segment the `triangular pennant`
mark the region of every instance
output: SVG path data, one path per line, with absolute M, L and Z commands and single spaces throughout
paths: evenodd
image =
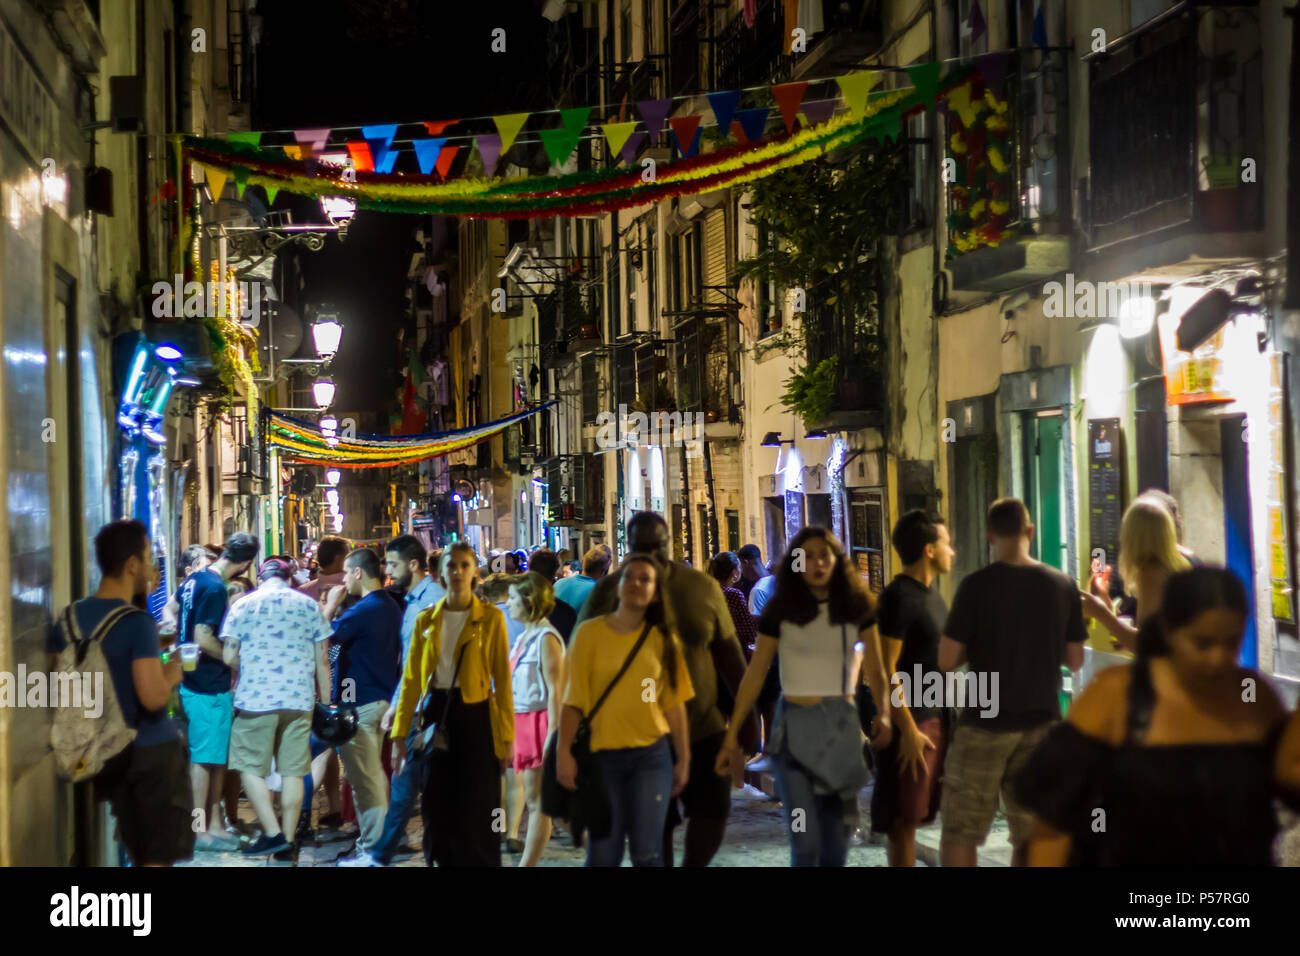
M 591 112 L 591 107 L 575 107 L 561 110 L 562 127 L 575 137 L 579 137 L 586 126 Z
M 698 115 L 675 117 L 669 120 L 677 146 L 683 158 L 690 157 L 695 151 L 698 145 L 700 136 L 699 126 L 702 116 Z
M 978 0 L 972 0 L 970 11 L 966 23 L 970 30 L 970 35 L 971 42 L 975 42 L 986 32 L 987 26 Z
M 420 170 L 422 174 L 429 175 L 433 169 L 442 148 L 446 141 L 446 138 L 432 138 L 432 139 L 413 140 L 413 145 Z
M 524 111 L 524 113 L 504 114 L 493 117 L 499 136 L 499 141 L 497 147 L 497 155 L 509 150 L 530 114 Z M 477 137 L 480 141 L 480 150 L 482 150 L 481 137 Z M 496 156 L 494 156 L 492 165 L 495 166 Z
M 612 155 L 618 155 L 638 124 L 635 120 L 617 123 L 608 123 L 602 124 L 601 129 L 605 136 Z
M 229 177 L 228 172 L 211 166 L 204 166 L 207 183 L 214 203 L 220 200 L 226 183 Z
M 975 111 L 971 102 L 972 89 L 970 81 L 968 81 L 948 90 L 946 94 L 946 99 L 950 110 L 956 111 L 964 125 L 968 127 L 975 122 Z
M 267 199 L 267 205 L 268 209 L 273 206 L 280 187 L 272 185 L 263 185 Z
M 837 81 L 846 104 L 855 120 L 859 120 L 863 117 L 869 92 L 875 81 L 875 72 L 870 70 L 863 70 L 841 76 Z
M 233 177 L 235 181 L 237 198 L 242 199 L 249 175 L 249 168 L 239 165 L 235 165 L 232 169 Z
M 484 164 L 485 170 L 488 175 L 493 175 L 502 149 L 502 138 L 496 134 L 481 134 L 474 137 Z
M 932 104 L 937 92 L 941 65 L 938 61 L 906 67 L 906 70 L 919 96 L 928 109 Z
M 759 142 L 763 137 L 771 107 L 762 107 L 737 111 L 736 116 L 744 131 L 745 136 L 748 141 Z
M 801 81 L 771 86 L 771 91 L 778 104 L 788 133 L 793 132 L 795 117 L 798 110 L 808 83 Z
M 1041 0 L 1036 6 L 1035 14 L 1033 20 L 1031 35 L 1031 40 L 1033 44 L 1041 49 L 1046 49 L 1048 43 L 1044 12 L 1043 6 Z
M 539 135 L 546 153 L 552 164 L 562 166 L 572 153 L 577 143 L 577 136 L 562 128 L 540 129 Z
M 999 100 L 1004 99 L 1005 89 L 1005 83 L 1008 71 L 1010 54 L 1006 50 L 980 57 L 977 62 L 979 71 L 983 78 L 987 89 Z
M 877 138 L 897 142 L 899 137 L 902 116 L 899 106 L 893 106 L 883 111 L 872 118 L 872 124 L 875 128 L 874 134 Z
M 295 141 L 302 147 L 302 155 L 306 157 L 320 151 L 329 137 L 330 130 L 327 126 L 323 128 L 310 128 L 294 130 Z
M 731 121 L 740 98 L 740 90 L 714 92 L 706 95 L 712 109 L 717 127 L 719 131 L 726 132 L 730 127 Z
M 824 100 L 808 101 L 801 106 L 808 125 L 817 125 L 826 121 L 834 114 L 836 104 L 833 98 Z
M 294 160 L 303 160 L 303 149 L 300 145 L 292 144 L 286 144 L 281 147 L 287 157 Z
M 395 158 L 395 153 L 390 159 L 390 146 L 398 128 L 396 124 L 362 126 L 362 135 L 369 145 L 376 171 L 384 173 L 391 172 Z
M 444 120 L 440 121 L 426 121 L 423 123 L 430 136 L 437 137 L 450 126 L 460 121 L 458 120 Z
M 633 162 L 642 142 L 647 138 L 647 134 L 642 131 L 637 131 L 627 138 L 622 147 L 619 154 L 622 161 L 629 164 Z
M 227 134 L 228 142 L 249 145 L 256 148 L 260 145 L 260 140 L 262 136 L 262 132 L 236 132 Z
M 374 163 L 369 144 L 364 141 L 350 141 L 346 144 L 354 169 L 359 172 L 369 172 L 374 171 Z
M 450 146 L 442 149 L 439 154 L 436 164 L 436 169 L 439 175 L 444 179 L 446 179 L 453 161 L 460 148 L 459 146 Z
M 746 134 L 741 124 L 738 120 L 733 120 L 730 127 L 730 133 L 736 140 L 739 145 L 747 145 L 751 142 L 749 138 Z
M 637 101 L 636 106 L 648 133 L 653 138 L 657 138 L 664 128 L 665 120 L 672 106 L 672 98 L 661 98 L 663 99 Z

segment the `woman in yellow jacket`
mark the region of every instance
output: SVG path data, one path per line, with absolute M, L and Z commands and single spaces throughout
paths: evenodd
M 501 774 L 513 759 L 514 717 L 505 620 L 500 610 L 474 597 L 478 564 L 475 549 L 462 541 L 449 547 L 443 555 L 442 578 L 448 596 L 418 616 L 402 680 L 391 734 L 399 762 L 405 760 L 407 739 L 420 700 L 429 689 L 425 710 L 429 722 L 442 722 L 450 747 L 432 752 L 422 789 L 425 862 L 442 866 L 500 866 L 501 800 Z

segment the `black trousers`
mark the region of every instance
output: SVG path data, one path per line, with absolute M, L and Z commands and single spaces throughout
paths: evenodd
M 427 865 L 501 867 L 501 835 L 504 831 L 504 812 L 501 808 L 501 767 L 494 750 L 488 701 L 466 705 L 457 689 L 452 691 L 449 708 L 446 691 L 434 691 L 429 702 L 430 712 L 440 715 L 447 706 L 446 726 L 451 749 L 432 753 L 423 789 L 422 812 L 425 856 Z

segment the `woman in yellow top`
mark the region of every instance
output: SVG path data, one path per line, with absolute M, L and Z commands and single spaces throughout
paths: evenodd
M 664 607 L 659 590 L 659 567 L 649 555 L 635 554 L 622 563 L 617 608 L 612 613 L 586 621 L 576 632 L 569 647 L 569 674 L 557 750 L 557 776 L 562 786 L 576 790 L 577 766 L 571 750 L 577 728 L 615 678 L 647 625 L 651 630 L 630 665 L 591 719 L 591 748 L 601 770 L 612 808 L 612 827 L 605 839 L 587 839 L 587 866 L 621 866 L 626 838 L 634 866 L 663 866 L 663 835 L 670 800 L 687 785 L 690 749 L 684 704 L 695 695 L 678 639 L 664 630 Z
M 501 804 L 501 774 L 513 759 L 514 713 L 506 625 L 501 610 L 474 597 L 479 564 L 473 547 L 460 541 L 444 551 L 441 577 L 448 595 L 417 617 L 400 689 L 391 733 L 399 766 L 406 759 L 407 739 L 420 699 L 430 690 L 424 710 L 429 722 L 442 723 L 450 748 L 431 752 L 427 776 L 421 787 L 426 863 L 442 866 L 501 866 L 498 820 L 504 820 Z
M 1083 615 L 1101 623 L 1122 648 L 1136 652 L 1139 627 L 1160 610 L 1166 583 L 1171 575 L 1190 568 L 1191 564 L 1179 548 L 1175 522 L 1166 507 L 1152 498 L 1140 495 L 1125 512 L 1121 525 L 1118 564 L 1125 590 L 1137 599 L 1134 623 L 1129 624 L 1119 619 L 1108 601 L 1092 593 L 1081 593 Z

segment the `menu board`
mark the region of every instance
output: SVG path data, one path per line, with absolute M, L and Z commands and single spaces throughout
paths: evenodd
M 1102 548 L 1105 552 L 1105 563 L 1115 566 L 1117 559 L 1123 508 L 1123 483 L 1122 479 L 1123 447 L 1119 418 L 1106 419 L 1092 419 L 1088 421 L 1089 485 L 1089 527 L 1090 553 Z

